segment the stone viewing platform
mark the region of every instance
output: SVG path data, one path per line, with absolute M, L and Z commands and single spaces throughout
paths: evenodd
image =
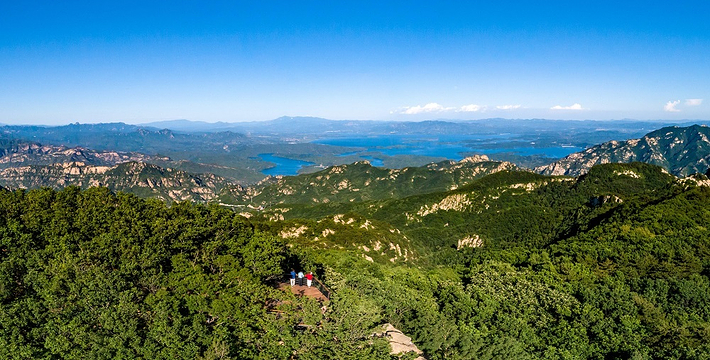
M 323 302 L 329 301 L 329 298 L 320 291 L 315 285 L 315 279 L 314 282 L 314 286 L 308 287 L 305 285 L 299 285 L 291 286 L 288 281 L 279 283 L 279 289 L 286 291 L 290 291 L 294 294 L 298 296 L 306 296 L 317 300 Z

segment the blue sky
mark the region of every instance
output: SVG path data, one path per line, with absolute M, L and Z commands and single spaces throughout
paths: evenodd
M 279 2 L 147 2 L 5 1 L 0 4 L 0 123 L 61 124 L 71 122 L 143 122 L 174 119 L 233 122 L 271 119 L 281 116 L 316 116 L 334 119 L 371 119 L 396 120 L 510 118 L 591 119 L 710 119 L 710 5 L 707 1 L 655 2 L 561 1 L 531 2 L 348 2 L 299 1 Z

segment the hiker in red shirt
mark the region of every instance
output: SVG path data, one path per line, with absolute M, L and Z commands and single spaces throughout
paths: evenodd
M 307 286 L 310 288 L 312 284 L 313 276 L 312 272 L 308 272 L 305 276 L 307 280 Z

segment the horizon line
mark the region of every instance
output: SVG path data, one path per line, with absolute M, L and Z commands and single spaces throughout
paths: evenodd
M 457 123 L 493 120 L 522 121 L 542 121 L 565 122 L 611 122 L 618 121 L 641 122 L 667 122 L 672 123 L 695 122 L 710 122 L 710 119 L 636 119 L 632 118 L 610 119 L 585 119 L 581 120 L 573 119 L 524 118 L 510 118 L 496 117 L 477 119 L 458 119 L 436 118 L 420 120 L 404 120 L 352 119 L 332 119 L 313 116 L 281 116 L 273 119 L 241 121 L 219 121 L 213 122 L 201 120 L 179 119 L 174 119 L 136 122 L 130 121 L 88 122 L 70 122 L 54 124 L 30 123 L 0 123 L 0 126 L 29 126 L 56 127 L 74 125 L 91 125 L 114 124 L 121 124 L 139 126 L 149 126 L 153 124 L 176 122 L 200 123 L 214 125 L 221 124 L 234 125 L 254 123 L 262 123 L 289 118 L 296 119 L 313 119 L 337 122 L 371 122 L 394 123 L 411 123 L 442 122 Z

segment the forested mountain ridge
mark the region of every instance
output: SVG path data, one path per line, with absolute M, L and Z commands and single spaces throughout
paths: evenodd
M 255 219 L 296 221 L 302 218 L 316 220 L 318 225 L 311 225 L 295 237 L 307 242 L 321 232 L 331 233 L 328 238 L 333 246 L 354 242 L 370 248 L 377 242 L 364 235 L 355 236 L 351 231 L 343 232 L 327 226 L 332 216 L 367 219 L 378 228 L 394 229 L 388 237 L 393 244 L 407 244 L 422 262 L 434 262 L 457 257 L 457 250 L 467 247 L 479 247 L 538 246 L 552 242 L 565 231 L 565 219 L 580 215 L 578 211 L 595 208 L 591 204 L 610 206 L 625 201 L 632 197 L 657 192 L 681 182 L 658 166 L 639 163 L 627 164 L 606 164 L 595 167 L 587 174 L 579 178 L 546 176 L 527 171 L 504 170 L 473 180 L 467 185 L 456 189 L 419 194 L 398 199 L 392 198 L 362 202 L 294 204 L 284 203 L 254 213 Z M 365 256 L 372 256 L 369 251 L 359 251 Z M 276 226 L 290 226 L 288 221 Z M 362 243 L 348 238 L 364 239 Z
M 647 134 L 641 138 L 624 141 L 612 141 L 591 147 L 584 151 L 572 154 L 554 163 L 536 168 L 535 171 L 548 175 L 564 175 L 577 176 L 586 172 L 593 166 L 597 164 L 620 162 L 624 163 L 638 161 L 661 166 L 676 176 L 685 176 L 695 173 L 704 173 L 710 165 L 710 127 L 703 125 L 693 125 L 688 127 L 665 127 Z
M 418 194 L 454 189 L 468 183 L 477 178 L 500 171 L 517 169 L 512 163 L 491 161 L 485 156 L 472 156 L 459 161 L 445 161 L 420 167 L 409 167 L 401 169 L 389 169 L 371 166 L 369 162 L 364 161 L 346 165 L 335 166 L 313 173 L 290 177 L 281 177 L 265 186 L 250 186 L 248 197 L 242 200 L 257 206 L 265 206 L 277 204 L 299 204 L 354 202 L 387 199 L 396 199 Z

